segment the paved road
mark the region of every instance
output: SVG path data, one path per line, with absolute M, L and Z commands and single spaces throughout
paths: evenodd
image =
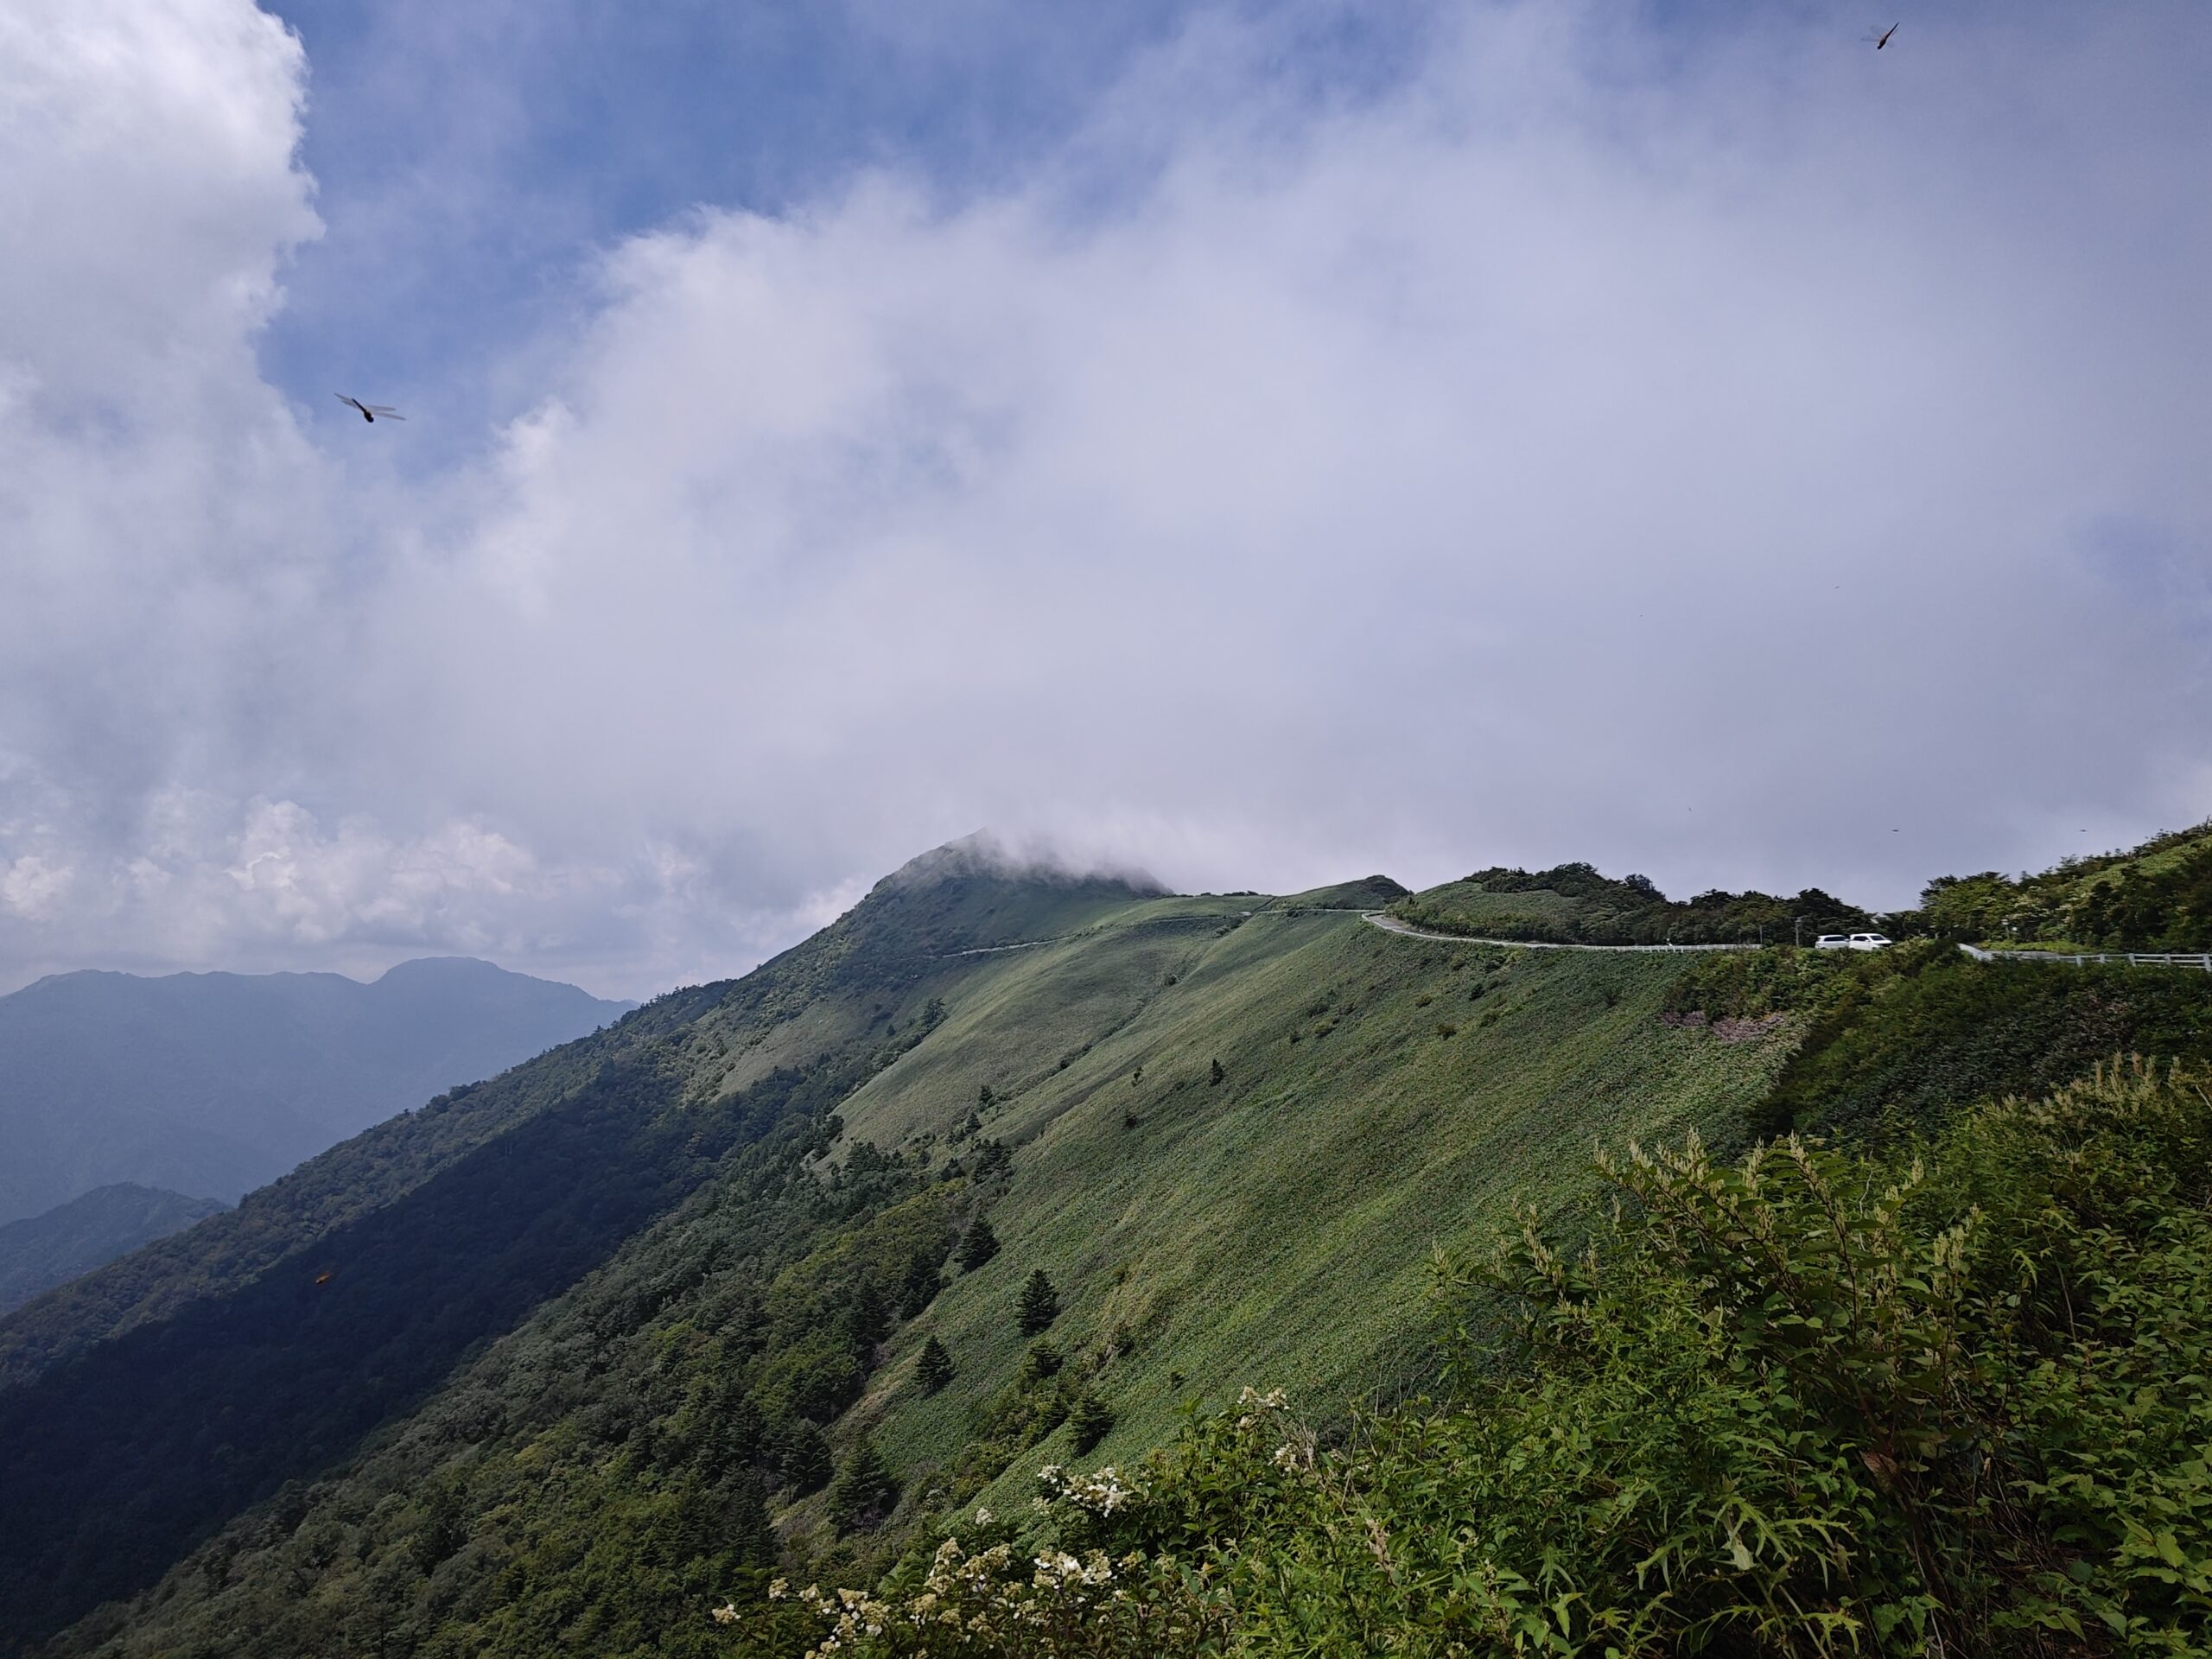
M 1578 950 L 1581 950 L 1666 952 L 1754 950 L 1761 947 L 1752 944 L 1610 945 L 1489 938 L 1439 932 L 1418 928 L 1383 913 L 1362 912 L 1363 920 L 1385 931 L 1426 941 L 1466 944 L 1480 944 L 1513 948 Z

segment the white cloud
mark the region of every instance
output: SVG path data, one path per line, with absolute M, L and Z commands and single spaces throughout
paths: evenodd
M 625 992 L 746 961 L 922 846 L 985 823 L 1198 886 L 1289 886 L 1382 869 L 1426 881 L 1497 858 L 1644 868 L 1669 887 L 1815 882 L 1892 903 L 1936 870 L 2033 861 L 2202 813 L 2208 684 L 2162 594 L 2202 587 L 2212 497 L 2199 457 L 2212 327 L 2193 290 L 2212 243 L 2195 81 L 2212 33 L 2187 9 L 2079 16 L 2048 41 L 2037 16 L 1925 27 L 1913 53 L 1874 54 L 1775 22 L 1688 58 L 1602 9 L 1470 11 L 1409 83 L 1373 100 L 1314 109 L 1268 79 L 1268 40 L 1219 23 L 1195 29 L 1135 77 L 1066 157 L 1041 157 L 1015 192 L 949 204 L 899 176 L 874 175 L 784 220 L 708 210 L 609 252 L 596 309 L 489 464 L 416 497 L 325 479 L 271 399 L 258 483 L 200 449 L 175 451 L 135 512 L 188 503 L 167 556 L 200 577 L 153 601 L 192 630 L 124 676 L 149 729 L 64 716 L 29 670 L 0 691 L 32 724 L 29 782 L 0 772 L 0 856 L 159 871 L 112 905 L 156 957 L 461 947 L 563 967 Z M 163 631 L 122 582 L 54 581 L 34 673 L 98 677 Z M 266 216 L 236 215 L 235 264 L 265 269 L 308 222 L 289 150 L 254 150 Z M 53 561 L 119 562 L 118 523 L 23 474 Z M 184 315 L 160 323 L 236 375 L 260 305 L 249 283 L 219 327 Z M 227 805 L 155 855 L 150 803 L 180 789 Z M 92 480 L 113 456 L 32 414 L 39 440 Z M 351 564 L 301 556 L 329 517 L 390 531 L 343 540 Z M 254 94 L 290 120 L 297 66 Z M 46 920 L 21 960 L 60 950 L 67 926 Z M 1103 209 L 1093 185 L 1117 154 L 1130 168 Z M 2113 522 L 2157 555 L 2114 558 Z

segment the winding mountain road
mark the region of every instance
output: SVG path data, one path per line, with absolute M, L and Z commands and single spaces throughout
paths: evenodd
M 1614 945 L 1491 938 L 1446 933 L 1421 929 L 1380 912 L 1361 912 L 1363 920 L 1384 931 L 1425 941 L 1516 948 L 1601 951 L 1668 952 L 1757 950 L 1762 947 L 1751 943 L 1688 944 L 1659 944 Z

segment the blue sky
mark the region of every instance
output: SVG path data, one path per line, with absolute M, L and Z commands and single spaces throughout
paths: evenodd
M 331 380 L 372 396 L 435 399 L 443 416 L 482 423 L 527 391 L 501 378 L 510 353 L 578 310 L 577 276 L 596 251 L 708 205 L 776 215 L 795 211 L 857 172 L 888 168 L 955 198 L 997 189 L 1076 134 L 1139 55 L 1164 49 L 1203 8 L 1145 0 L 1121 5 L 1042 8 L 975 0 L 939 7 L 771 0 L 734 5 L 681 0 L 632 7 L 407 0 L 372 7 L 333 0 L 271 6 L 305 42 L 311 69 L 302 162 L 315 180 L 323 236 L 299 250 L 285 277 L 286 303 L 261 343 L 268 374 L 299 399 L 315 400 Z M 1423 8 L 1250 5 L 1236 16 L 1269 36 L 1271 76 L 1314 102 L 1373 95 L 1406 73 L 1427 24 Z M 1123 150 L 1101 158 L 1103 194 L 1130 183 L 1111 174 L 1140 160 Z
M 2210 267 L 2212 16 L 2190 0 L 2087 10 L 2038 0 L 1913 10 L 1880 54 L 1839 7 L 1510 0 L 1379 9 L 1311 0 L 1169 6 L 378 4 L 258 9 L 252 0 L 38 0 L 0 20 L 0 988 L 67 967 L 377 969 L 413 954 L 473 953 L 623 996 L 741 969 L 822 923 L 914 852 L 982 827 L 1072 861 L 1144 866 L 1180 887 L 1290 891 L 1378 869 L 1419 886 L 1494 862 L 1644 870 L 1669 891 L 1818 885 L 1883 908 L 1946 871 L 2033 868 L 2212 814 Z M 400 404 L 408 423 L 365 429 L 334 390 Z

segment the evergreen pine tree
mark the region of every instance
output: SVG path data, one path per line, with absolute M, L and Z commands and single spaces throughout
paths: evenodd
M 840 1466 L 830 1491 L 828 1505 L 830 1519 L 841 1532 L 877 1523 L 896 1503 L 899 1486 L 868 1435 L 863 1434 L 855 1444 Z
M 1216 1058 L 1212 1061 L 1209 1082 L 1211 1086 L 1218 1084 L 1225 1078 L 1225 1071 L 1219 1060 Z
M 969 1229 L 962 1243 L 959 1259 L 963 1270 L 973 1271 L 989 1261 L 1000 1251 L 1000 1243 L 987 1217 L 979 1217 Z
M 938 1258 L 929 1253 L 918 1251 L 910 1259 L 901 1287 L 898 1312 L 902 1319 L 912 1319 L 922 1313 L 944 1287 L 944 1281 L 938 1269 Z
M 804 1419 L 790 1423 L 777 1437 L 777 1461 L 781 1472 L 797 1496 L 804 1496 L 820 1489 L 831 1475 L 833 1465 L 830 1446 L 818 1427 Z
M 1033 1271 L 1020 1294 L 1018 1310 L 1020 1329 L 1024 1336 L 1033 1337 L 1046 1330 L 1058 1317 L 1060 1308 L 1058 1294 L 1040 1268 Z
M 916 1376 L 926 1392 L 932 1395 L 941 1390 L 954 1376 L 955 1370 L 948 1352 L 936 1336 L 928 1338 L 918 1359 Z
M 1113 1412 L 1094 1394 L 1086 1388 L 1075 1403 L 1068 1417 L 1076 1453 L 1088 1455 L 1113 1427 L 1116 1421 Z

